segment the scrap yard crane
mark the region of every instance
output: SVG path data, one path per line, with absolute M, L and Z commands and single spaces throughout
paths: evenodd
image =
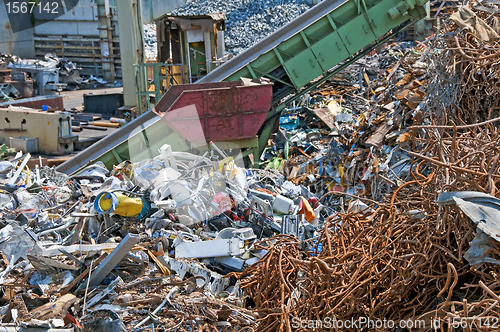
M 178 134 L 174 131 L 168 130 L 167 125 L 158 114 L 171 111 L 178 97 L 184 92 L 203 87 L 217 90 L 217 82 L 221 82 L 221 87 L 228 87 L 227 81 L 238 81 L 242 78 L 267 78 L 273 83 L 270 109 L 262 123 L 258 135 L 258 146 L 254 144 L 259 156 L 265 147 L 286 105 L 300 98 L 336 74 L 426 15 L 425 5 L 428 0 L 324 0 L 274 33 L 254 45 L 207 75 L 192 86 L 184 85 L 176 89 L 169 89 L 155 107 L 155 112 L 149 111 L 140 116 L 119 130 L 86 149 L 73 158 L 60 165 L 56 170 L 69 174 L 97 161 L 101 161 L 109 168 L 125 160 L 139 161 L 145 158 L 158 155 L 158 149 L 165 143 L 172 144 Z M 283 98 L 292 95 L 282 104 Z

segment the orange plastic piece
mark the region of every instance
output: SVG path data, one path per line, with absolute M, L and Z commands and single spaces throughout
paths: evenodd
M 305 198 L 301 196 L 301 201 L 299 205 L 299 210 L 298 215 L 303 214 L 305 215 L 305 219 L 309 222 L 312 222 L 315 218 L 315 214 L 314 210 L 309 203 Z

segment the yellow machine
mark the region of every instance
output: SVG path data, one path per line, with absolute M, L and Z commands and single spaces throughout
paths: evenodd
M 71 113 L 67 112 L 56 111 L 50 112 L 24 107 L 15 107 L 11 106 L 7 108 L 0 108 L 0 137 L 5 139 L 5 143 L 9 144 L 10 137 L 16 138 L 21 136 L 28 138 L 38 138 L 38 153 L 53 154 L 59 155 L 74 152 L 74 144 L 78 139 L 78 135 L 72 135 Z

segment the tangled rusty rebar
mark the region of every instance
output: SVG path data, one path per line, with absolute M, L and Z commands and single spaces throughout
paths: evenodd
M 474 224 L 456 207 L 443 207 L 440 211 L 435 201 L 438 193 L 444 191 L 475 190 L 499 196 L 500 179 L 499 146 L 500 130 L 492 124 L 496 119 L 483 124 L 462 127 L 450 126 L 428 127 L 423 131 L 415 126 L 414 152 L 408 151 L 415 159 L 415 165 L 412 169 L 413 180 L 407 182 L 386 198 L 387 203 L 374 206 L 372 212 L 361 214 L 349 211 L 330 217 L 316 242 L 317 253 L 301 254 L 300 245 L 294 238 L 281 236 L 272 239 L 267 253 L 260 262 L 239 276 L 250 275 L 240 283 L 254 300 L 259 310 L 259 331 L 291 331 L 293 316 L 307 321 L 333 317 L 340 320 L 364 317 L 397 321 L 412 319 L 427 321 L 430 332 L 430 321 L 439 319 L 447 331 L 449 318 L 500 317 L 499 282 L 500 267 L 490 264 L 479 270 L 470 267 L 464 255 L 476 233 Z M 468 330 L 492 330 L 486 326 L 479 326 L 479 321 L 471 319 Z M 490 255 L 500 258 L 500 245 L 496 242 Z M 407 212 L 416 210 L 424 215 L 419 217 Z
M 456 124 L 468 124 L 486 120 L 499 116 L 500 104 L 500 42 L 498 38 L 487 41 L 482 40 L 469 28 L 461 28 L 454 23 L 444 24 L 443 34 L 434 39 L 432 47 L 440 50 L 433 53 L 432 62 L 432 78 L 428 91 L 435 98 L 429 99 L 428 110 L 439 115 L 439 123 L 446 124 L 453 120 Z M 472 1 L 468 4 L 477 16 L 477 20 L 481 19 L 496 32 L 500 32 L 498 9 L 495 4 Z

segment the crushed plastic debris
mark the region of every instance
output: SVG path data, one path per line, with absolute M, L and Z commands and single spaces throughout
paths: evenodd
M 40 327 L 63 327 L 68 324 L 87 326 L 99 325 L 94 329 L 129 330 L 149 326 L 151 322 L 184 329 L 199 329 L 205 326 L 255 328 L 255 315 L 243 307 L 238 282 L 223 275 L 233 271 L 240 271 L 258 261 L 263 252 L 253 246 L 257 240 L 280 233 L 281 228 L 272 210 L 289 213 L 298 208 L 292 199 L 280 194 L 275 197 L 265 191 L 267 179 L 272 175 L 272 181 L 281 182 L 280 176 L 272 171 L 243 169 L 214 144 L 209 158 L 183 152 L 175 152 L 167 145 L 163 146 L 158 157 L 135 163 L 127 161 L 109 170 L 99 163 L 88 166 L 70 177 L 45 166 L 29 171 L 25 165 L 31 155 L 25 154 L 2 164 L 3 226 L 0 230 L 0 250 L 4 259 L 0 279 L 12 297 L 16 293 L 25 295 L 9 310 L 26 311 L 24 315 L 17 314 L 15 322 L 11 317 L 6 323 L 29 324 Z M 107 309 L 117 313 L 111 320 L 105 322 L 98 318 Z M 73 318 L 72 323 L 60 323 L 68 314 Z M 51 315 L 41 314 L 39 318 L 30 316 L 50 309 Z M 198 318 L 194 320 L 185 318 L 186 310 Z M 150 304 L 158 307 L 151 315 L 147 309 Z M 198 312 L 200 303 L 204 303 L 203 313 Z M 307 234 L 312 235 L 315 229 L 309 229 Z M 294 227 L 305 227 L 301 222 Z

